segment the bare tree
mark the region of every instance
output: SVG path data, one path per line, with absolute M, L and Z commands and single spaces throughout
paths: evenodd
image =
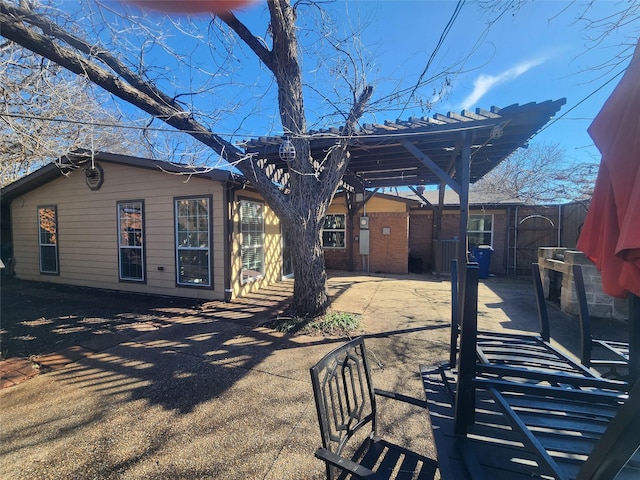
M 527 204 L 550 204 L 589 198 L 592 192 L 598 167 L 598 162 L 569 162 L 565 157 L 565 151 L 556 143 L 550 144 L 532 144 L 528 148 L 519 150 L 500 164 L 471 187 L 473 191 L 485 195 L 489 198 L 512 199 L 521 201 Z
M 0 150 L 0 185 L 5 185 L 41 166 L 77 148 L 90 148 L 118 153 L 149 154 L 142 146 L 140 131 L 118 129 L 120 117 L 117 111 L 104 107 L 109 103 L 107 95 L 97 93 L 95 87 L 84 79 L 66 72 L 59 66 L 12 43 L 8 42 L 0 46 L 0 76 L 3 80 L 0 86 L 0 134 L 4 138 Z
M 263 196 L 278 216 L 291 239 L 295 280 L 292 312 L 300 316 L 316 315 L 325 311 L 329 304 L 320 231 L 323 218 L 348 164 L 348 139 L 354 133 L 374 90 L 357 73 L 351 79 L 350 107 L 340 112 L 343 116 L 342 134 L 323 159 L 312 159 L 305 115 L 304 96 L 296 24 L 296 12 L 288 0 L 268 0 L 269 24 L 267 40 L 255 35 L 233 13 L 228 12 L 211 22 L 207 35 L 196 32 L 202 45 L 214 49 L 219 36 L 234 32 L 270 73 L 277 86 L 277 103 L 281 125 L 295 147 L 295 157 L 289 164 L 289 181 L 285 187 L 272 181 L 259 158 L 248 155 L 220 135 L 213 132 L 207 123 L 211 119 L 194 111 L 192 100 L 198 89 L 181 93 L 163 91 L 169 84 L 166 71 L 160 66 L 145 63 L 144 53 L 158 46 L 156 36 L 148 35 L 146 41 L 132 45 L 139 48 L 137 57 L 126 57 L 126 50 L 111 50 L 102 43 L 109 33 L 107 26 L 114 23 L 104 22 L 93 25 L 93 31 L 80 29 L 88 23 L 82 17 L 78 23 L 64 11 L 35 11 L 3 0 L 0 4 L 0 32 L 3 37 L 48 59 L 180 131 L 184 131 L 219 154 L 226 161 L 236 166 Z M 129 17 L 103 9 L 98 14 L 110 16 L 110 22 L 127 22 Z M 343 56 L 354 74 L 358 66 L 348 54 Z M 137 25 L 145 35 L 150 33 L 149 25 L 141 21 Z M 208 82 L 215 81 L 217 77 L 209 72 Z M 206 74 L 206 65 L 201 65 L 199 74 Z M 221 22 L 228 27 L 227 31 L 217 28 Z M 126 41 L 124 34 L 111 40 Z M 186 28 L 184 24 L 176 22 L 175 27 Z M 209 85 L 198 90 L 214 88 Z
M 577 58 L 595 48 L 601 49 L 610 52 L 608 58 L 600 64 L 594 65 L 588 65 L 575 72 L 583 77 L 585 73 L 591 73 L 586 81 L 593 81 L 606 77 L 628 63 L 640 35 L 640 3 L 635 1 L 619 0 L 612 0 L 607 3 L 607 13 L 603 14 L 599 7 L 604 3 L 596 0 L 587 0 L 583 1 L 559 2 L 557 4 L 549 3 L 549 23 L 563 29 L 567 20 L 581 26 L 583 30 L 584 50 L 576 54 Z M 518 16 L 523 8 L 533 0 L 477 0 L 480 6 L 489 17 L 498 18 L 504 15 Z

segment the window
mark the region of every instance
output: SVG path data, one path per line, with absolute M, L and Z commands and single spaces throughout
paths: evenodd
M 264 206 L 262 203 L 248 200 L 240 200 L 240 207 L 241 252 L 242 264 L 241 279 L 243 283 L 261 278 L 264 274 Z
M 176 243 L 177 285 L 211 286 L 210 267 L 210 240 L 211 236 L 210 221 L 210 198 L 194 198 L 190 199 L 175 199 L 176 237 Z
M 55 206 L 48 206 L 46 207 L 38 207 L 39 235 L 40 273 L 58 274 L 58 253 L 57 210 Z
M 144 251 L 143 247 L 144 241 L 144 230 L 143 203 L 140 201 L 132 201 L 130 202 L 122 202 L 117 204 L 118 219 L 119 275 L 120 280 L 133 281 L 145 281 Z
M 345 238 L 346 240 L 346 219 L 345 214 L 329 214 L 325 216 L 322 234 L 322 244 L 324 248 L 346 248 Z
M 493 246 L 493 237 L 492 239 L 493 230 L 492 226 L 493 222 L 493 215 L 469 215 L 467 232 L 469 245 L 469 248 L 481 245 L 486 245 Z

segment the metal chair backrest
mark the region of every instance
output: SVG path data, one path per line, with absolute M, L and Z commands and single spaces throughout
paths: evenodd
M 591 366 L 592 343 L 591 326 L 591 322 L 585 289 L 584 279 L 581 265 L 574 263 L 573 268 L 574 283 L 579 313 L 581 341 L 581 362 L 587 367 Z
M 628 398 L 618 411 L 615 416 L 609 423 L 605 431 L 598 441 L 577 475 L 577 480 L 606 480 L 614 478 L 627 464 L 632 456 L 640 449 L 640 380 L 631 389 Z
M 376 435 L 376 406 L 363 337 L 358 337 L 328 353 L 310 370 L 323 447 L 340 456 L 351 437 L 364 426 L 370 426 L 370 435 Z M 334 474 L 328 465 L 327 478 L 333 478 Z
M 536 301 L 540 326 L 540 334 L 542 339 L 548 343 L 550 340 L 550 330 L 548 314 L 542 282 L 540 273 L 539 264 L 535 263 L 531 264 L 533 281 L 536 295 Z

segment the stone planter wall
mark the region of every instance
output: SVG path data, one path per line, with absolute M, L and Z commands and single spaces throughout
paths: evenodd
M 545 297 L 549 299 L 549 271 L 561 272 L 562 276 L 560 303 L 561 310 L 578 316 L 578 306 L 575 293 L 575 287 L 573 277 L 573 264 L 580 264 L 582 268 L 590 317 L 613 318 L 624 320 L 628 319 L 628 300 L 620 299 L 609 296 L 602 291 L 601 277 L 595 266 L 582 252 L 559 247 L 540 247 L 538 251 L 538 261 L 545 291 Z M 561 259 L 557 258 L 558 254 L 564 257 Z

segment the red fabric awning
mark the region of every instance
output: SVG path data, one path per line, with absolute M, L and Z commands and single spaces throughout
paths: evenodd
M 592 200 L 577 246 L 590 259 L 594 262 L 601 273 L 604 292 L 614 297 L 625 297 L 629 291 L 640 296 L 640 41 L 636 48 L 631 62 L 622 78 L 592 123 L 588 130 L 602 157 Z

